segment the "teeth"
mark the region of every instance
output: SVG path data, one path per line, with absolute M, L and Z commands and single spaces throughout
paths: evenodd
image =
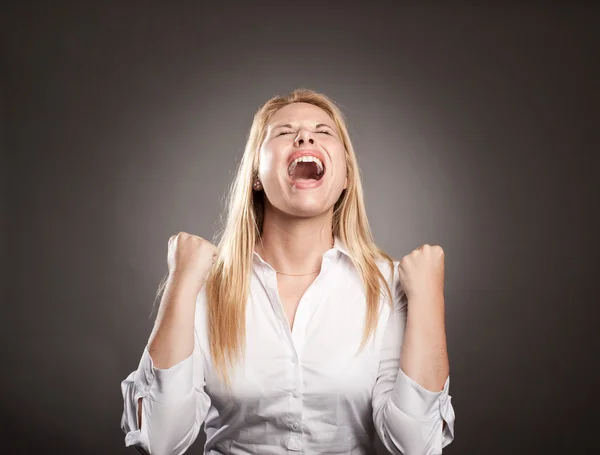
M 291 174 L 294 170 L 296 166 L 299 162 L 316 162 L 318 175 L 322 175 L 324 168 L 323 164 L 320 159 L 314 156 L 307 155 L 303 156 L 297 158 L 291 162 L 288 168 L 288 174 Z

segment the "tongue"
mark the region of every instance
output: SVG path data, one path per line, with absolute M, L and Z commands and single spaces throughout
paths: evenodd
M 311 182 L 317 180 L 317 165 L 313 162 L 299 162 L 294 169 L 290 175 L 293 180 L 299 182 Z

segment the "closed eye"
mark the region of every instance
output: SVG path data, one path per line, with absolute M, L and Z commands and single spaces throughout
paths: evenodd
M 295 132 L 291 131 L 282 131 L 275 136 L 278 137 L 282 135 L 292 134 Z M 325 134 L 329 135 L 332 135 L 332 133 L 328 130 L 320 130 L 315 132 Z

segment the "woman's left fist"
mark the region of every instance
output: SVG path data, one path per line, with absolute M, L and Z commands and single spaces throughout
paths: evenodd
M 400 282 L 408 300 L 415 297 L 428 299 L 442 296 L 444 291 L 444 250 L 439 246 L 425 244 L 403 257 L 398 267 Z

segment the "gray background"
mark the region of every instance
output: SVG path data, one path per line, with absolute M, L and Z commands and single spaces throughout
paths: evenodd
M 598 389 L 598 333 L 597 223 L 591 218 L 598 209 L 598 8 L 587 2 L 543 6 L 543 2 L 510 3 L 396 6 L 270 2 L 261 7 L 224 2 L 208 7 L 192 1 L 185 6 L 164 2 L 64 3 L 21 2 L 18 6 L 5 5 L 0 17 L 3 172 L 3 276 L 1 348 L 0 427 L 2 453 L 130 454 L 119 426 L 122 408 L 120 381 L 135 369 L 152 326 L 151 310 L 158 285 L 165 273 L 168 236 L 183 230 L 211 239 L 218 226 L 223 197 L 239 159 L 254 112 L 267 98 L 303 86 L 322 91 L 339 102 L 347 116 L 365 184 L 368 213 L 378 243 L 397 259 L 423 243 L 442 244 L 447 256 L 446 302 L 452 397 L 457 415 L 456 439 L 444 454 L 520 454 L 566 452 L 596 448 Z M 189 453 L 202 452 L 203 433 Z

